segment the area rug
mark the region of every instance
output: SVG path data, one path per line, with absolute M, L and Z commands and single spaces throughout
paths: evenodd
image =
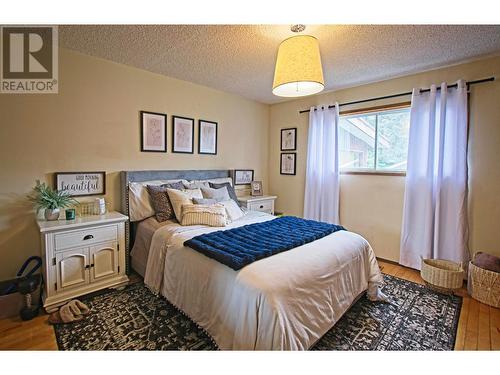
M 453 350 L 462 300 L 461 297 L 440 294 L 430 290 L 424 286 L 384 274 L 385 285 L 383 291 L 390 297 L 391 303 L 372 303 L 364 296 L 357 301 L 332 329 L 328 332 L 313 346 L 312 350 Z M 81 298 L 91 309 L 91 314 L 82 321 L 54 326 L 59 350 L 217 350 L 217 346 L 207 334 L 166 300 L 153 294 L 141 283 L 135 283 L 120 291 L 110 291 Z

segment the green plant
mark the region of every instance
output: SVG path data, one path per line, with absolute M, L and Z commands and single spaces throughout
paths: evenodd
M 36 185 L 33 189 L 33 193 L 29 196 L 29 200 L 34 203 L 34 205 L 38 213 L 42 209 L 52 209 L 63 208 L 78 204 L 78 202 L 74 198 L 70 197 L 68 192 L 55 190 L 51 188 L 47 185 L 37 180 Z

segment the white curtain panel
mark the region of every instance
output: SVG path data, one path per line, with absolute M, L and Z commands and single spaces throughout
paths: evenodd
M 339 224 L 339 174 L 338 131 L 339 115 L 338 102 L 333 108 L 323 107 L 312 107 L 309 113 L 308 147 L 304 204 L 304 218 L 326 222 L 335 224 Z
M 433 84 L 428 92 L 421 92 L 417 89 L 413 90 L 410 118 L 410 127 L 407 170 L 400 255 L 400 264 L 417 269 L 421 269 L 421 258 L 445 259 L 463 263 L 468 260 L 467 187 L 467 89 L 464 81 L 458 81 L 458 88 L 448 88 L 446 83 L 442 83 L 439 91 Z

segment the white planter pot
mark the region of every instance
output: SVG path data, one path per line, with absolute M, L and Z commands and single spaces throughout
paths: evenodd
M 49 221 L 51 221 L 58 220 L 60 213 L 60 209 L 58 208 L 54 209 L 45 209 L 44 214 L 45 219 Z

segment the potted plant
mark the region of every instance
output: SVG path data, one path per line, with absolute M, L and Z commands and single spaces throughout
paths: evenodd
M 79 203 L 74 198 L 70 197 L 68 192 L 55 190 L 37 180 L 31 196 L 29 196 L 30 201 L 34 203 L 37 213 L 42 209 L 44 209 L 44 216 L 46 220 L 58 220 L 61 208 L 65 208 Z

